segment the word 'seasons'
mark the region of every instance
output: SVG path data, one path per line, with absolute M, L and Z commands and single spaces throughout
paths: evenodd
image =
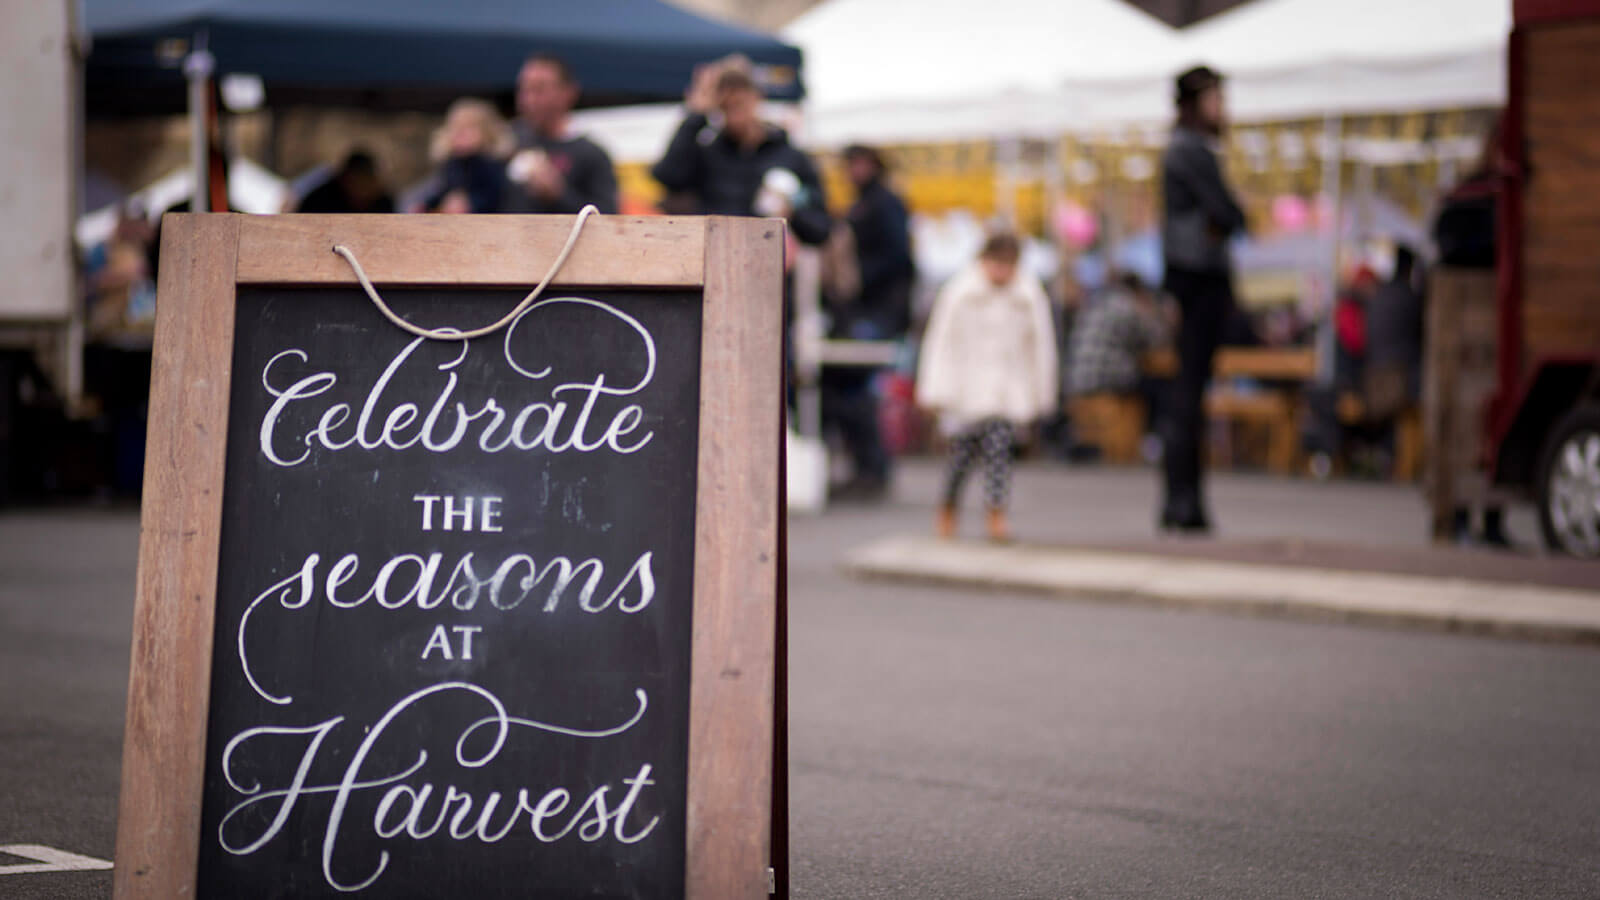
M 457 737 L 453 762 L 462 769 L 483 770 L 499 755 L 516 726 L 579 739 L 607 738 L 626 732 L 641 720 L 649 703 L 644 689 L 636 689 L 637 710 L 624 723 L 604 730 L 580 730 L 511 716 L 497 696 L 483 687 L 465 682 L 447 682 L 424 688 L 401 699 L 369 727 L 338 716 L 310 726 L 262 726 L 241 732 L 228 741 L 221 758 L 222 774 L 231 789 L 243 798 L 222 817 L 216 836 L 225 852 L 238 856 L 256 853 L 281 833 L 297 806 L 309 806 L 317 796 L 332 795 L 322 834 L 322 875 L 328 886 L 343 893 L 364 890 L 376 882 L 390 864 L 389 849 L 355 863 L 339 854 L 341 836 L 363 824 L 364 813 L 351 813 L 352 800 L 380 795 L 365 824 L 372 838 L 354 840 L 357 846 L 400 839 L 499 842 L 517 830 L 547 844 L 573 837 L 590 844 L 609 839 L 625 846 L 645 840 L 659 824 L 659 814 L 644 820 L 639 808 L 654 806 L 644 794 L 654 783 L 651 763 L 643 763 L 617 786 L 602 783 L 584 796 L 559 786 L 541 792 L 519 786 L 514 792 L 494 790 L 481 797 L 448 783 L 437 789 L 424 770 L 431 754 L 415 747 L 414 763 L 400 771 L 379 769 L 368 760 L 382 743 L 378 758 L 404 759 L 412 755 L 410 748 L 393 745 L 404 738 L 389 737 L 390 724 L 424 699 L 445 692 L 467 692 L 489 703 L 492 713 L 467 726 Z M 259 767 L 239 765 L 236 758 L 250 753 L 258 742 L 273 749 L 296 737 L 306 742 L 297 765 L 273 785 L 260 780 Z M 310 783 L 311 773 L 324 770 L 327 760 L 349 758 L 337 782 Z M 353 753 L 343 754 L 322 747 L 335 732 L 363 737 Z M 485 742 L 475 736 L 487 729 L 488 749 L 475 752 Z
M 455 660 L 445 625 L 436 625 L 421 655 L 425 661 L 436 649 L 445 660 Z M 462 638 L 462 647 L 460 656 L 461 660 L 472 660 L 473 635 L 483 632 L 481 626 L 451 626 L 449 630 Z
M 507 328 L 504 353 L 505 364 L 524 378 L 541 383 L 550 378 L 553 368 L 531 369 L 519 359 L 512 340 L 519 322 L 535 311 L 561 302 L 597 308 L 629 325 L 643 340 L 643 375 L 630 387 L 611 386 L 604 371 L 588 380 L 552 384 L 546 391 L 547 399 L 512 408 L 491 396 L 473 405 L 453 399 L 460 381 L 456 370 L 474 349 L 472 343 L 462 340 L 460 356 L 435 368 L 445 376 L 431 375 L 437 395 L 426 414 L 418 403 L 388 399 L 386 389 L 425 339 L 414 339 L 395 356 L 368 389 L 357 413 L 351 403 L 335 402 L 316 409 L 313 399 L 333 389 L 341 378 L 331 370 L 284 377 L 279 369 L 310 364 L 308 352 L 294 347 L 277 353 L 262 367 L 261 385 L 274 399 L 261 420 L 258 443 L 264 459 L 280 467 L 295 467 L 309 459 L 314 448 L 335 452 L 354 447 L 400 451 L 418 447 L 439 454 L 473 443 L 486 454 L 507 450 L 589 453 L 604 448 L 619 454 L 633 454 L 647 446 L 655 432 L 635 434 L 646 418 L 643 410 L 636 402 L 613 408 L 618 400 L 641 392 L 653 380 L 657 354 L 652 336 L 636 319 L 602 302 L 581 297 L 552 298 L 533 305 Z M 296 434 L 286 420 L 317 422 L 307 431 Z M 627 358 L 620 350 L 607 361 L 636 366 L 641 361 Z M 412 382 L 420 386 L 429 375 L 419 373 Z
M 444 531 L 453 531 L 455 523 L 459 521 L 462 531 L 474 531 L 473 518 L 474 502 L 478 500 L 479 520 L 476 530 L 483 532 L 502 532 L 502 528 L 498 522 L 502 497 L 459 498 L 449 495 L 435 495 L 417 494 L 412 500 L 422 504 L 422 531 L 432 531 L 434 526 L 433 508 L 436 502 L 442 501 L 442 526 Z
M 364 590 L 351 586 L 363 568 L 361 554 L 347 552 L 322 571 L 323 555 L 311 552 L 295 571 L 262 591 L 247 608 L 245 615 L 274 593 L 285 610 L 302 608 L 319 596 L 332 606 L 349 610 L 372 603 L 390 610 L 412 605 L 425 610 L 449 606 L 459 610 L 472 610 L 482 598 L 497 610 L 512 610 L 523 604 L 542 585 L 545 589 L 542 612 L 556 612 L 570 588 L 577 585 L 577 606 L 590 614 L 613 608 L 623 613 L 636 613 L 649 605 L 655 593 L 655 577 L 652 569 L 653 551 L 641 553 L 609 593 L 600 594 L 607 566 L 600 558 L 589 558 L 576 563 L 564 556 L 553 556 L 542 564 L 529 554 L 516 552 L 505 557 L 485 575 L 472 551 L 459 556 L 440 586 L 440 576 L 445 570 L 443 553 L 395 555 L 378 566 Z

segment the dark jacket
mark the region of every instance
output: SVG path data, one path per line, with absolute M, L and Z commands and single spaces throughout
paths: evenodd
M 560 197 L 548 199 L 534 195 L 522 185 L 514 183 L 507 195 L 504 211 L 518 213 L 574 214 L 589 204 L 595 205 L 602 214 L 615 214 L 619 208 L 618 187 L 612 161 L 599 145 L 583 136 L 551 138 L 536 134 L 520 119 L 512 125 L 519 149 L 537 149 L 545 152 L 553 165 L 563 173 L 566 189 Z
M 1198 131 L 1180 126 L 1175 128 L 1162 160 L 1162 182 L 1164 206 L 1162 235 L 1164 257 L 1168 267 L 1198 272 L 1229 272 L 1228 239 L 1246 227 L 1245 215 L 1226 184 L 1208 138 Z
M 779 168 L 791 170 L 799 179 L 804 190 L 788 221 L 796 238 L 807 244 L 821 244 L 828 236 L 831 223 L 817 171 L 808 156 L 790 144 L 784 130 L 769 126 L 767 136 L 755 149 L 746 151 L 724 132 L 711 127 L 705 115 L 696 113 L 687 116 L 675 133 L 664 156 L 652 169 L 652 174 L 668 191 L 692 194 L 698 202 L 698 211 L 704 214 L 754 216 L 754 201 L 768 170 Z
M 1498 181 L 1492 173 L 1484 171 L 1471 174 L 1455 187 L 1443 200 L 1433 227 L 1433 236 L 1438 249 L 1439 261 L 1446 265 L 1479 268 L 1493 268 L 1496 261 L 1497 206 L 1499 189 Z
M 465 156 L 452 156 L 441 164 L 437 173 L 435 189 L 428 194 L 424 204 L 429 211 L 435 211 L 448 192 L 460 191 L 467 194 L 472 213 L 495 213 L 508 211 L 506 207 L 513 188 L 507 176 L 505 162 L 483 153 Z
M 1420 397 L 1424 322 L 1424 299 L 1411 282 L 1410 265 L 1401 268 L 1394 278 L 1378 287 L 1368 305 L 1366 323 L 1367 351 L 1364 391 L 1371 415 L 1381 418 L 1396 412 Z
M 860 312 L 874 320 L 884 332 L 882 337 L 901 336 L 910 328 L 910 291 L 915 272 L 911 249 L 908 214 L 901 200 L 878 178 L 861 189 L 848 214 L 848 219 L 854 238 L 861 282 Z

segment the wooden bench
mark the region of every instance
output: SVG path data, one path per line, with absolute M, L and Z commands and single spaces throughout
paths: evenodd
M 1301 387 L 1316 376 L 1316 353 L 1310 347 L 1226 347 L 1218 349 L 1213 362 L 1213 386 L 1206 397 L 1206 413 L 1209 420 L 1227 422 L 1230 428 L 1261 435 L 1266 468 L 1276 473 L 1287 474 L 1294 472 L 1300 453 L 1302 396 Z M 1143 372 L 1160 377 L 1174 377 L 1178 370 L 1177 354 L 1169 348 L 1147 353 L 1142 361 Z M 1246 378 L 1276 385 L 1243 392 L 1230 386 L 1227 382 L 1236 378 Z M 1218 464 L 1230 464 L 1237 454 L 1225 452 L 1216 454 Z
M 1224 347 L 1218 349 L 1213 362 L 1213 377 L 1218 378 L 1245 377 L 1261 380 L 1303 383 L 1314 379 L 1316 372 L 1316 352 L 1308 347 Z M 1147 374 L 1158 377 L 1174 377 L 1178 371 L 1177 353 L 1169 347 L 1147 352 L 1141 359 L 1141 370 Z
M 1228 422 L 1264 434 L 1266 467 L 1274 473 L 1289 474 L 1294 471 L 1300 448 L 1300 428 L 1299 405 L 1291 392 L 1280 390 L 1241 391 L 1221 386 L 1208 392 L 1205 403 L 1208 419 Z M 1231 462 L 1231 458 L 1218 458 L 1218 463 Z
M 1140 459 L 1140 444 L 1146 423 L 1147 413 L 1143 400 L 1137 395 L 1106 392 L 1072 396 L 1068 398 L 1067 406 L 1074 438 L 1079 441 L 1097 446 L 1104 461 L 1115 463 L 1133 463 Z
M 1392 477 L 1395 481 L 1415 482 L 1422 473 L 1425 446 L 1421 408 L 1414 405 L 1406 408 L 1395 418 L 1394 457 Z M 1336 402 L 1336 414 L 1340 424 L 1357 425 L 1368 422 L 1367 411 L 1361 395 L 1351 392 L 1344 392 L 1339 395 Z

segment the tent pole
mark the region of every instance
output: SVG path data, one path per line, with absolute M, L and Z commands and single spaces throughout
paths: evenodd
M 1004 222 L 1004 227 L 1014 231 L 1020 231 L 1016 197 L 1020 179 L 1021 139 L 1015 135 L 994 139 L 995 173 L 995 218 Z
M 1338 296 L 1339 263 L 1341 247 L 1342 209 L 1343 118 L 1341 114 L 1329 112 L 1325 117 L 1324 125 L 1322 189 L 1329 202 L 1331 221 L 1327 258 L 1325 262 L 1322 316 L 1316 339 L 1316 384 L 1328 385 L 1333 382 L 1336 350 L 1335 346 L 1334 311 Z
M 202 212 L 209 209 L 208 187 L 209 183 L 209 141 L 207 107 L 209 83 L 215 64 L 214 56 L 206 49 L 206 33 L 202 31 L 196 34 L 192 50 L 184 60 L 183 70 L 188 83 L 188 108 L 190 124 L 190 148 L 192 187 L 190 212 Z

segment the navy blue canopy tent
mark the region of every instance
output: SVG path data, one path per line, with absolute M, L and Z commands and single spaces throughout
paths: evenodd
M 536 51 L 554 54 L 570 64 L 584 88 L 583 105 L 670 100 L 682 96 L 695 64 L 736 52 L 750 57 L 772 98 L 800 99 L 800 51 L 770 37 L 700 17 L 656 0 L 133 0 L 85 0 L 86 24 L 93 41 L 85 75 L 86 104 L 91 116 L 179 112 L 185 108 L 183 60 L 200 43 L 215 57 L 216 75 L 253 74 L 263 79 L 268 106 L 311 104 L 436 110 L 462 94 L 507 99 L 522 59 Z

